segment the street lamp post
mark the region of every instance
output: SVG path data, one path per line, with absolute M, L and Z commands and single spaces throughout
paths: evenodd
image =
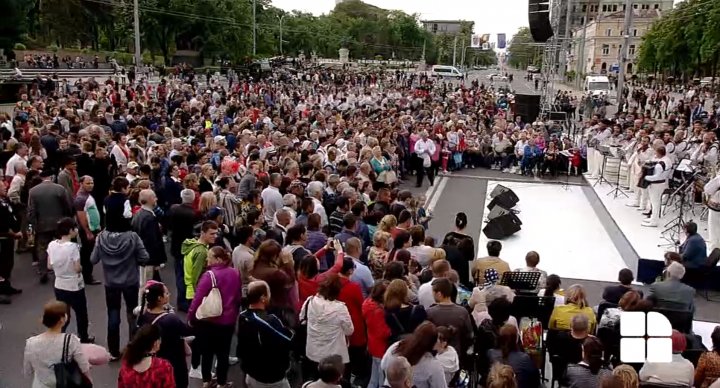
M 286 15 L 284 14 L 280 16 L 279 17 L 279 40 L 280 40 L 279 44 L 279 48 L 280 56 L 284 55 L 283 54 L 283 22 L 284 18 Z

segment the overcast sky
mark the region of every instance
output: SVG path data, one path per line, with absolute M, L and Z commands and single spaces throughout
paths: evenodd
M 496 41 L 496 33 L 506 33 L 508 41 L 521 27 L 528 26 L 527 0 L 362 0 L 367 3 L 387 9 L 398 9 L 410 14 L 418 13 L 422 19 L 447 19 L 452 20 L 463 19 L 475 22 L 474 34 L 491 34 L 491 41 Z M 330 12 L 335 6 L 335 0 L 272 0 L 273 5 L 287 11 L 297 9 L 319 15 Z M 676 4 L 683 0 L 675 0 Z

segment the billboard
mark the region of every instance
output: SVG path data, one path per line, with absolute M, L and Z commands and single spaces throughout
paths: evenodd
M 498 34 L 497 35 L 497 47 L 498 49 L 502 49 L 506 48 L 506 34 L 502 33 Z
M 481 35 L 472 35 L 471 43 L 471 47 L 475 48 L 479 48 L 488 49 L 484 47 L 486 47 L 488 43 L 490 36 L 490 34 L 483 34 Z

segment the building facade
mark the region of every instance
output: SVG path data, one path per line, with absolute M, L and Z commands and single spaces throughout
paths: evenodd
M 583 73 L 588 74 L 616 74 L 619 66 L 621 50 L 624 42 L 623 30 L 624 26 L 624 10 L 600 15 L 583 28 L 576 29 L 573 33 L 571 56 L 567 70 L 577 70 L 577 60 L 584 60 Z M 633 9 L 633 16 L 628 45 L 626 68 L 626 75 L 634 74 L 636 57 L 644 33 L 650 28 L 651 24 L 661 16 L 661 11 L 657 9 L 641 9 Z M 585 30 L 585 39 L 584 52 L 580 52 L 582 38 Z

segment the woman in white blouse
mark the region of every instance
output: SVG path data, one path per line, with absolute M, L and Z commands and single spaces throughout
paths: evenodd
M 23 370 L 25 374 L 33 376 L 32 388 L 53 388 L 57 386 L 53 366 L 61 361 L 65 342 L 67 336 L 68 347 L 66 361 L 74 360 L 85 377 L 89 381 L 90 364 L 87 358 L 82 352 L 79 338 L 72 334 L 63 334 L 62 329 L 67 321 L 67 304 L 57 301 L 52 301 L 45 305 L 42 320 L 43 325 L 48 328 L 45 332 L 27 339 L 24 353 Z
M 116 143 L 113 147 L 111 151 L 111 156 L 114 157 L 120 171 L 124 172 L 128 163 L 130 156 L 130 151 L 127 145 L 127 136 L 121 133 L 115 133 L 115 139 Z
M 345 304 L 337 300 L 342 287 L 338 274 L 331 274 L 320 285 L 317 294 L 308 298 L 302 307 L 300 314 L 301 322 L 307 322 L 306 358 L 311 362 L 303 370 L 313 374 L 317 374 L 317 365 L 325 356 L 336 354 L 341 356 L 345 365 L 350 362 L 346 338 L 352 334 L 354 329 L 350 314 Z M 311 380 L 316 379 L 312 376 Z

